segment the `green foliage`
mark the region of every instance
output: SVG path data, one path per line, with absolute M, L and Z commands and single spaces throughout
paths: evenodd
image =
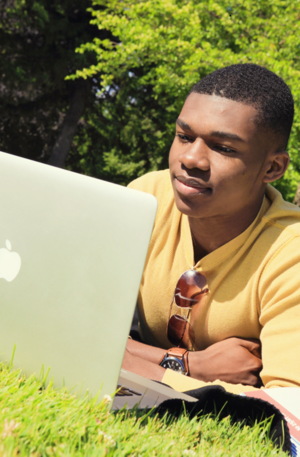
M 46 389 L 42 383 L 33 376 L 26 379 L 19 371 L 11 370 L 3 362 L 0 366 L 0 408 L 1 412 L 0 425 L 0 454 L 7 457 L 14 456 L 112 456 L 164 456 L 168 455 L 179 456 L 213 456 L 254 457 L 285 456 L 286 454 L 274 448 L 269 438 L 269 423 L 257 424 L 250 428 L 231 423 L 230 417 L 220 421 L 213 417 L 189 418 L 183 413 L 178 419 L 166 416 L 159 418 L 154 411 L 150 412 L 134 410 L 130 411 L 122 410 L 116 413 L 109 413 L 104 403 L 97 404 L 95 399 L 77 398 L 64 390 L 54 390 L 50 384 Z
M 174 113 L 167 132 L 166 129 L 168 120 L 163 118 L 164 112 L 152 95 L 151 87 L 138 87 L 127 74 L 127 78 L 120 82 L 118 88 L 109 87 L 107 91 L 102 92 L 91 110 L 87 113 L 84 124 L 80 125 L 67 164 L 70 169 L 81 172 L 120 184 L 126 185 L 130 180 L 142 175 L 150 170 L 168 167 L 168 150 L 172 141 Z
M 91 4 L 89 0 L 3 0 L 0 4 L 0 32 L 1 54 L 0 91 L 0 101 L 2 108 L 0 120 L 0 149 L 12 153 L 32 159 L 46 161 L 55 140 L 74 89 L 74 82 L 64 80 L 67 75 L 86 65 L 90 65 L 97 61 L 92 54 L 79 55 L 74 52 L 79 45 L 101 34 L 97 29 L 89 23 L 91 16 L 86 10 Z M 102 33 L 103 37 L 108 35 Z
M 94 77 L 100 74 L 102 88 L 98 94 L 98 102 L 94 108 L 94 113 L 86 117 L 85 132 L 99 131 L 99 144 L 92 143 L 88 150 L 83 147 L 85 140 L 80 131 L 76 141 L 77 149 L 70 158 L 69 167 L 74 166 L 76 162 L 79 170 L 123 184 L 147 171 L 166 167 L 168 151 L 172 141 L 175 120 L 192 85 L 211 71 L 230 64 L 251 62 L 265 66 L 283 78 L 290 86 L 296 102 L 296 116 L 289 147 L 291 165 L 285 177 L 276 184 L 289 201 L 293 198 L 300 175 L 300 114 L 297 108 L 300 101 L 300 67 L 299 60 L 300 38 L 300 0 L 233 0 L 229 3 L 224 0 L 135 0 L 131 1 L 105 0 L 94 0 L 91 12 L 94 18 L 92 23 L 102 30 L 109 31 L 114 38 L 110 40 L 97 38 L 77 48 L 79 54 L 92 53 L 97 57 L 97 63 L 77 71 L 74 77 Z M 78 152 L 81 161 L 75 162 Z M 96 132 L 87 135 L 97 137 Z

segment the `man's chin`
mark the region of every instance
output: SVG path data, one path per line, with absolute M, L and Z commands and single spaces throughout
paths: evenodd
M 202 218 L 209 217 L 211 212 L 210 209 L 207 204 L 204 203 L 202 204 L 198 202 L 197 203 L 189 200 L 185 200 L 178 198 L 179 197 L 175 198 L 175 203 L 178 210 L 183 214 L 189 217 L 196 218 Z

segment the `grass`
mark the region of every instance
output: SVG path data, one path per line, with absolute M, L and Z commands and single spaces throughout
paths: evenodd
M 232 456 L 236 457 L 241 456 L 265 457 L 270 456 L 286 456 L 286 454 L 275 448 L 268 437 L 268 424 L 256 425 L 250 428 L 231 423 L 230 417 L 221 420 L 209 416 L 190 419 L 183 413 L 177 420 L 169 416 L 160 417 L 153 411 L 149 412 L 136 410 L 127 411 L 109 412 L 106 403 L 97 403 L 95 399 L 77 398 L 64 390 L 55 390 L 50 384 L 46 389 L 41 381 L 32 376 L 26 379 L 18 370 L 11 370 L 8 365 L 3 363 L 0 368 L 0 456 L 125 456 L 206 456 L 213 457 Z

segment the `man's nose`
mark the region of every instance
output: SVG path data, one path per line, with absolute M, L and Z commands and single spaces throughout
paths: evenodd
M 186 168 L 190 169 L 195 168 L 200 169 L 204 171 L 209 171 L 210 167 L 209 154 L 208 147 L 205 143 L 201 138 L 197 138 L 194 142 L 189 145 L 185 150 L 180 157 L 180 161 Z

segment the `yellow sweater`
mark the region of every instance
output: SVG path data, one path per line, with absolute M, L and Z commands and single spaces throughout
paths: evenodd
M 215 343 L 229 337 L 261 338 L 263 368 L 261 376 L 265 387 L 284 386 L 300 386 L 300 209 L 282 199 L 281 194 L 268 184 L 263 203 L 259 213 L 253 222 L 243 233 L 203 258 L 196 265 L 196 269 L 204 274 L 208 282 L 209 292 L 193 325 L 195 333 L 197 350 L 202 350 Z M 168 349 L 171 345 L 167 338 L 166 331 L 170 307 L 176 284 L 181 274 L 194 265 L 193 245 L 187 216 L 179 212 L 175 204 L 168 169 L 160 172 L 152 172 L 132 182 L 129 187 L 155 195 L 158 201 L 158 210 L 140 289 L 138 302 L 140 330 L 143 340 L 152 345 Z M 207 383 L 183 376 L 171 370 L 167 370 L 162 381 L 181 391 L 207 385 Z M 213 384 L 223 385 L 227 391 L 237 393 L 255 388 L 215 381 Z

